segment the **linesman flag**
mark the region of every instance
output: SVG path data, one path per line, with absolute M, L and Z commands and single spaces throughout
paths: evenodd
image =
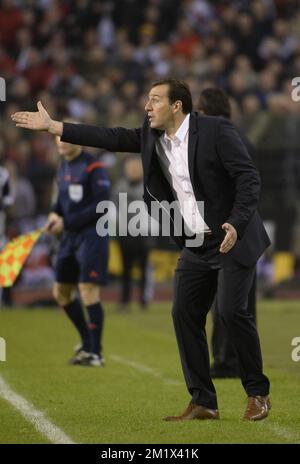
M 0 255 L 0 287 L 9 287 L 13 285 L 21 270 L 33 247 L 39 238 L 43 231 L 43 229 L 38 229 L 31 232 L 20 236 L 8 242 L 1 252 Z

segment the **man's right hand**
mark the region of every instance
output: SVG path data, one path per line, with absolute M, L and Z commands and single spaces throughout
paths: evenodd
M 40 101 L 37 104 L 38 112 L 17 112 L 11 115 L 11 119 L 15 122 L 17 127 L 19 127 L 34 130 L 47 131 L 54 135 L 61 136 L 63 129 L 63 124 L 60 122 L 52 120 L 48 113 L 45 109 Z

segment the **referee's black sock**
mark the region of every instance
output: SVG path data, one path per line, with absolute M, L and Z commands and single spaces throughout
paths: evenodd
M 80 335 L 82 342 L 82 347 L 85 351 L 90 352 L 90 340 L 89 331 L 86 319 L 85 320 L 83 309 L 78 299 L 75 299 L 69 304 L 63 307 L 66 313 L 76 328 Z
M 97 354 L 101 355 L 102 348 L 101 343 L 102 334 L 104 319 L 104 313 L 102 305 L 100 302 L 87 306 L 88 313 L 89 317 L 90 341 L 91 339 L 91 352 Z

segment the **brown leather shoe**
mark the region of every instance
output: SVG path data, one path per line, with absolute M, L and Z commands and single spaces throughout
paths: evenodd
M 219 413 L 218 410 L 212 409 L 207 408 L 200 405 L 198 405 L 192 402 L 190 402 L 187 408 L 183 413 L 182 415 L 178 416 L 169 416 L 164 418 L 165 421 L 173 421 L 192 420 L 196 419 L 200 420 L 209 419 L 220 419 Z
M 271 408 L 271 404 L 270 401 L 269 396 L 249 396 L 248 399 L 247 407 L 243 419 L 249 421 L 256 421 L 264 419 L 269 415 L 269 412 Z

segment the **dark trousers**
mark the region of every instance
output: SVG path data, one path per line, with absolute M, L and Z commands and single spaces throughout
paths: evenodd
M 139 268 L 141 273 L 141 277 L 139 281 L 140 295 L 140 303 L 144 305 L 148 303 L 147 291 L 148 285 L 148 267 L 149 249 L 145 240 L 141 237 L 123 237 L 119 239 L 123 267 L 122 280 L 122 288 L 121 303 L 127 303 L 131 300 L 132 282 L 132 268 L 135 263 Z
M 269 392 L 269 381 L 262 371 L 262 358 L 258 334 L 253 319 L 247 312 L 247 299 L 253 280 L 255 272 L 255 267 L 247 268 L 240 265 L 228 255 L 220 255 L 219 250 L 220 244 L 213 239 L 207 239 L 197 253 L 184 249 L 178 262 L 175 274 L 175 285 L 172 315 L 184 376 L 188 390 L 194 402 L 208 408 L 217 409 L 217 403 L 216 392 L 210 376 L 209 355 L 205 327 L 207 314 L 212 305 L 217 288 L 219 269 L 223 269 L 221 280 L 222 317 L 237 354 L 242 384 L 249 396 L 259 395 L 266 396 Z
M 222 281 L 221 276 L 223 271 L 221 269 L 219 273 L 220 282 L 218 286 L 217 296 L 216 297 L 212 309 L 213 326 L 211 343 L 212 347 L 213 361 L 213 366 L 217 369 L 222 369 L 226 371 L 238 374 L 238 361 L 236 352 L 232 343 L 225 324 L 221 315 L 222 301 L 220 297 L 222 290 L 220 287 Z M 256 272 L 248 296 L 247 313 L 251 315 L 256 325 Z

